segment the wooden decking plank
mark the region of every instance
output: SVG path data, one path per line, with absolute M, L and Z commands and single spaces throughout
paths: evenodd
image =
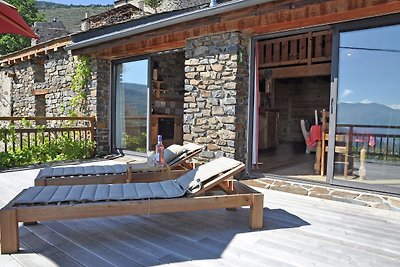
M 63 236 L 67 239 L 72 242 L 80 245 L 86 249 L 90 251 L 98 257 L 106 261 L 111 265 L 118 266 L 145 266 L 128 258 L 121 254 L 111 250 L 103 244 L 98 242 L 93 239 L 83 235 L 77 231 L 66 226 L 56 221 L 51 222 L 44 222 L 45 226 Z
M 354 220 L 363 220 L 368 219 L 372 217 L 374 218 L 373 223 L 377 222 L 380 223 L 382 222 L 387 223 L 395 223 L 396 228 L 400 228 L 400 226 L 397 224 L 400 218 L 400 213 L 374 208 L 336 201 L 327 200 L 318 198 L 311 197 L 307 197 L 303 196 L 280 192 L 275 192 L 272 190 L 268 190 L 264 202 L 265 204 L 272 205 L 279 207 L 283 204 L 287 204 L 294 207 L 298 206 L 300 200 L 301 202 L 301 206 L 310 208 L 315 210 L 317 207 L 319 212 L 322 211 L 335 214 L 334 216 L 338 215 L 341 217 L 350 217 Z M 277 193 L 283 194 L 280 200 L 273 198 L 272 197 L 269 203 L 268 198 L 269 194 L 271 197 Z M 289 198 L 284 197 L 289 195 Z
M 297 214 L 302 214 L 303 217 L 309 215 L 315 215 L 315 211 L 317 210 L 319 215 L 318 217 L 326 218 L 329 221 L 333 223 L 342 221 L 348 221 L 352 223 L 345 225 L 347 226 L 352 225 L 353 229 L 357 231 L 362 230 L 365 230 L 369 233 L 376 235 L 380 234 L 387 235 L 386 229 L 390 228 L 391 230 L 390 235 L 395 234 L 400 235 L 398 224 L 394 222 L 388 221 L 384 219 L 375 219 L 376 215 L 372 211 L 369 216 L 365 216 L 362 220 L 356 218 L 357 212 L 353 212 L 354 214 L 347 215 L 343 215 L 338 207 L 335 211 L 326 211 L 316 206 L 310 207 L 303 205 L 297 209 L 294 203 L 287 203 L 283 200 L 278 204 L 276 202 L 276 206 L 282 207 L 282 205 L 286 205 L 290 206 L 290 209 L 295 210 Z M 367 222 L 369 228 L 365 229 L 364 226 Z M 275 205 L 274 203 L 270 203 L 270 205 Z M 373 208 L 364 208 L 373 210 Z M 314 218 L 315 216 L 311 217 Z
M 25 227 L 20 227 L 20 239 L 22 247 L 23 245 L 36 253 L 42 255 L 61 266 L 83 266 L 67 255 L 61 250 L 53 246 L 31 232 Z
M 296 266 L 287 263 L 278 259 L 271 257 L 268 253 L 268 251 L 264 251 L 264 253 L 255 253 L 251 247 L 246 247 L 241 245 L 240 243 L 236 244 L 238 242 L 232 242 L 229 246 L 229 248 L 223 252 L 222 257 L 226 259 L 230 259 L 234 262 L 238 262 L 240 266 Z
M 110 229 L 102 229 L 101 225 L 96 222 L 95 224 L 86 222 L 88 220 L 69 220 L 67 221 L 59 222 L 73 230 L 78 232 L 84 236 L 107 247 L 107 248 L 128 258 L 135 262 L 136 262 L 145 266 L 156 265 L 162 264 L 163 262 L 152 256 L 138 249 L 134 246 L 130 245 L 130 240 L 125 238 L 121 240 L 116 239 L 106 235 L 102 232 L 109 230 Z M 121 241 L 125 239 L 125 242 Z M 95 225 L 98 227 L 93 227 Z
M 183 245 L 177 242 L 172 241 L 168 239 L 168 235 L 164 234 L 154 229 L 145 230 L 142 226 L 134 222 L 125 224 L 127 231 L 131 232 L 135 235 L 153 243 L 158 244 L 165 247 L 168 247 L 173 250 L 176 254 L 181 255 L 190 259 L 198 259 L 207 258 L 212 255 L 207 254 L 203 251 L 198 250 L 192 246 Z M 118 220 L 120 217 L 112 217 L 112 219 Z
M 222 252 L 218 250 L 215 250 L 192 239 L 187 236 L 182 235 L 179 231 L 179 229 L 175 229 L 165 226 L 157 227 L 157 225 L 149 220 L 147 220 L 147 224 L 142 225 L 141 227 L 144 231 L 148 231 L 153 233 L 167 240 L 173 244 L 180 244 L 178 245 L 189 247 L 196 250 L 196 251 L 204 253 L 208 257 L 218 257 Z
M 8 254 L 3 254 L 5 255 L 0 255 L 0 266 L 15 267 L 19 267 L 24 266 L 15 259 L 10 255 Z
M 398 248 L 400 240 L 400 234 L 398 240 L 392 238 L 394 233 L 396 236 L 396 232 L 392 233 L 387 233 L 386 229 L 388 229 L 387 224 L 385 223 L 376 226 L 376 231 L 371 230 L 370 224 L 372 223 L 368 222 L 374 218 L 372 216 L 369 220 L 361 221 L 358 225 L 354 225 L 354 220 L 353 222 L 352 216 L 349 218 L 343 217 L 339 219 L 335 220 L 335 216 L 326 216 L 323 212 L 319 212 L 319 216 L 315 216 L 313 211 L 311 209 L 305 208 L 302 206 L 295 210 L 295 213 L 302 214 L 303 218 L 311 224 L 316 225 L 323 225 L 327 230 L 329 229 L 332 233 L 336 233 L 337 237 L 341 237 L 345 240 L 349 239 L 349 236 L 355 236 L 359 240 L 365 243 L 369 243 L 375 246 L 380 243 L 385 242 L 385 246 L 389 248 L 391 247 L 394 249 Z M 293 205 L 290 210 L 294 210 Z M 306 218 L 307 214 L 310 218 Z M 340 213 L 338 211 L 338 216 Z
M 79 263 L 85 266 L 94 266 L 98 267 L 103 266 L 109 266 L 112 264 L 100 258 L 97 254 L 92 253 L 90 250 L 86 249 L 85 244 L 77 244 L 71 241 L 57 232 L 53 231 L 41 223 L 27 227 L 30 231 L 44 240 L 53 246 L 61 250 L 66 254 Z
M 113 228 L 112 235 L 116 238 L 122 238 L 122 240 L 129 239 L 130 243 L 135 245 L 138 249 L 156 258 L 161 259 L 173 253 L 169 248 L 165 248 L 156 244 L 150 242 L 145 239 L 140 238 L 136 236 L 132 233 L 125 231 L 124 225 L 114 220 L 108 218 L 104 218 L 106 219 L 100 220 L 97 223 L 102 226 L 107 228 L 104 229 Z M 179 258 L 182 260 L 186 260 L 189 258 Z M 108 231 L 104 231 L 105 234 L 108 234 Z M 132 217 L 130 220 L 132 223 Z
M 203 234 L 211 238 L 217 238 L 217 240 L 229 243 L 234 235 L 241 232 L 247 232 L 252 231 L 247 227 L 248 217 L 248 213 L 246 218 L 246 222 L 241 222 L 237 220 L 233 220 L 225 215 L 231 213 L 230 211 L 218 210 L 222 215 L 217 217 L 213 210 L 208 210 L 207 212 L 197 213 L 178 213 L 170 214 L 166 219 L 167 221 L 170 217 L 173 220 L 181 220 L 185 222 L 190 228 L 197 229 L 201 229 Z

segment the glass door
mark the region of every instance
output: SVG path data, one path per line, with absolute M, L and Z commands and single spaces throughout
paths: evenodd
M 336 130 L 328 137 L 334 140 L 334 149 L 330 149 L 330 162 L 333 167 L 333 181 L 340 184 L 351 183 L 355 186 L 389 192 L 400 193 L 400 73 L 399 69 L 400 57 L 400 25 L 391 25 L 387 26 L 374 27 L 358 30 L 339 32 L 338 79 L 338 84 L 336 112 Z
M 114 141 L 115 147 L 126 150 L 136 152 L 146 152 L 148 147 L 149 128 L 149 88 L 148 84 L 149 78 L 149 59 L 117 63 L 115 66 L 115 98 Z

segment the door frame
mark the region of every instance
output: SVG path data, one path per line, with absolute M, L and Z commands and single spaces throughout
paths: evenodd
M 151 73 L 152 60 L 150 55 L 139 56 L 126 58 L 117 60 L 111 62 L 112 67 L 111 70 L 111 145 L 112 151 L 121 151 L 125 154 L 132 155 L 136 155 L 143 156 L 145 153 L 119 148 L 116 145 L 116 85 L 117 79 L 116 75 L 117 71 L 116 69 L 117 65 L 129 62 L 137 61 L 146 60 L 148 61 L 147 78 L 147 104 L 146 125 L 147 129 L 146 146 L 147 151 L 151 150 L 150 149 L 151 127 L 151 87 L 152 71 Z
M 392 14 L 373 18 L 361 19 L 357 21 L 344 22 L 333 26 L 332 49 L 333 49 L 332 53 L 331 96 L 330 108 L 329 137 L 329 141 L 328 146 L 332 148 L 335 146 L 336 121 L 337 113 L 338 89 L 338 85 L 340 81 L 338 76 L 339 66 L 339 56 L 340 34 L 342 32 L 347 32 L 373 28 L 383 27 L 393 25 L 400 25 L 400 14 Z M 347 180 L 334 179 L 334 149 L 330 149 L 328 152 L 327 171 L 327 182 L 332 185 L 356 188 L 379 192 L 388 193 L 399 194 L 400 190 L 393 187 L 382 185 L 375 185 Z

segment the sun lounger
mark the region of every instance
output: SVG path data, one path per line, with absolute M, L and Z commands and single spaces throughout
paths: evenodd
M 19 251 L 19 239 L 18 222 L 29 222 L 85 218 L 162 213 L 224 208 L 232 208 L 244 206 L 250 206 L 250 219 L 249 226 L 253 229 L 260 229 L 263 224 L 263 195 L 239 182 L 230 178 L 241 172 L 245 167 L 243 163 L 232 159 L 220 158 L 195 168 L 177 179 L 151 183 L 98 184 L 94 185 L 48 186 L 36 186 L 24 190 L 8 204 L 0 210 L 1 246 L 1 253 L 14 253 Z M 220 189 L 227 194 L 207 195 L 216 188 Z
M 45 168 L 40 171 L 35 179 L 35 186 L 60 185 L 87 184 L 101 184 L 135 182 L 150 182 L 161 181 L 167 179 L 172 179 L 178 177 L 192 168 L 187 162 L 202 151 L 203 146 L 191 143 L 182 146 L 178 145 L 172 145 L 165 149 L 165 153 L 166 167 L 151 166 L 146 163 L 137 163 L 105 165 L 74 166 L 64 167 L 57 167 Z

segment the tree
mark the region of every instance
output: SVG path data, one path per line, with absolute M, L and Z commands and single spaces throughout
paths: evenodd
M 162 4 L 163 0 L 144 0 L 144 3 L 152 8 L 157 14 L 157 8 Z
M 39 13 L 36 7 L 36 0 L 23 0 L 25 1 L 17 0 L 5 0 L 10 4 L 15 6 L 18 10 L 21 15 L 28 25 L 33 26 L 34 22 L 41 21 L 45 21 L 45 15 Z M 4 34 L 0 36 L 0 55 L 2 55 L 20 50 L 26 47 L 30 46 L 30 38 L 17 35 L 8 34 Z

